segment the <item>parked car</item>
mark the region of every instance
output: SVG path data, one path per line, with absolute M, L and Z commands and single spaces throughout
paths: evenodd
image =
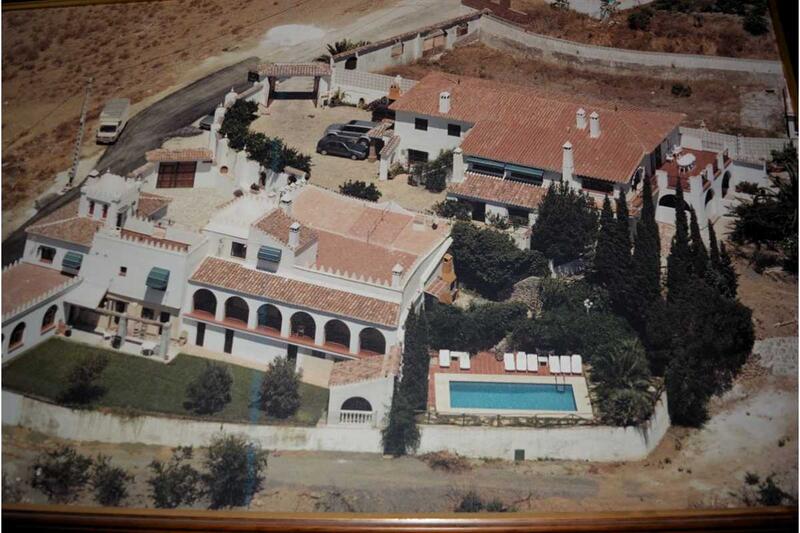
M 369 150 L 368 146 L 354 139 L 335 135 L 327 135 L 318 141 L 316 151 L 323 155 L 336 155 L 350 158 L 354 160 L 362 160 L 367 158 Z
M 337 136 L 353 138 L 367 144 L 371 141 L 366 135 L 371 129 L 378 125 L 378 123 L 374 122 L 359 120 L 352 120 L 345 124 L 332 124 L 327 127 L 324 134 L 326 136 L 332 135 Z
M 100 125 L 96 135 L 96 142 L 99 144 L 110 144 L 116 142 L 128 122 L 130 107 L 130 99 L 126 98 L 116 98 L 108 101 L 100 114 Z
M 214 120 L 214 115 L 210 114 L 205 116 L 199 121 L 198 126 L 201 130 L 210 130 Z

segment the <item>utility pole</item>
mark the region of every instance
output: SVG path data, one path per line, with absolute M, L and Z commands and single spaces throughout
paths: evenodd
M 88 107 L 93 79 L 92 77 L 89 77 L 86 84 L 85 93 L 81 111 L 81 115 L 75 144 L 74 146 L 72 164 L 68 174 L 68 178 L 67 187 L 71 187 L 76 176 L 78 166 L 80 158 L 81 147 L 85 129 L 86 117 L 88 111 Z

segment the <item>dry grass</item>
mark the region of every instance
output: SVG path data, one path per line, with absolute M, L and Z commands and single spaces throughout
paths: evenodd
M 742 29 L 742 17 L 720 13 L 689 13 L 654 11 L 649 31 L 633 30 L 628 27 L 627 18 L 636 9 L 622 11 L 613 16 L 610 21 L 601 21 L 574 11 L 564 11 L 552 8 L 542 0 L 514 0 L 513 7 L 532 16 L 527 28 L 534 32 L 574 41 L 603 46 L 659 52 L 728 56 L 732 57 L 778 59 L 778 53 L 769 19 L 770 32 L 761 36 L 753 36 Z
M 756 129 L 745 124 L 741 116 L 741 98 L 743 94 L 771 89 L 781 91 L 749 75 L 721 72 L 700 80 L 681 78 L 672 80 L 627 74 L 618 75 L 589 71 L 570 65 L 559 65 L 529 57 L 493 49 L 479 43 L 456 48 L 446 53 L 437 62 L 422 61 L 409 65 L 389 68 L 384 73 L 418 80 L 433 69 L 455 74 L 479 77 L 522 85 L 530 85 L 542 89 L 619 102 L 645 107 L 687 113 L 684 125 L 697 127 L 704 123 L 710 130 L 754 136 L 770 136 L 784 134 L 780 116 L 776 116 L 770 129 Z M 673 82 L 691 85 L 692 93 L 690 97 L 674 97 L 671 92 Z M 774 100 L 780 107 L 780 100 L 777 95 Z
M 349 20 L 354 16 L 376 6 L 371 0 L 341 0 L 334 3 L 315 0 L 298 5 L 296 0 L 164 0 L 160 1 L 49 9 L 4 13 L 2 18 L 3 136 L 3 208 L 8 209 L 42 192 L 51 185 L 54 174 L 69 165 L 86 77 L 95 77 L 85 147 L 93 149 L 95 122 L 104 101 L 111 97 L 128 97 L 135 103 L 184 81 L 183 77 L 204 59 L 254 42 L 271 27 L 289 23 L 328 23 Z
M 440 451 L 438 452 L 432 452 L 418 456 L 418 458 L 427 464 L 431 469 L 444 471 L 451 473 L 459 473 L 472 470 L 472 465 L 466 457 L 446 451 Z

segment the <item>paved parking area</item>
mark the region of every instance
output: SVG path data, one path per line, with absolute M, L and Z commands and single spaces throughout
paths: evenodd
M 399 176 L 395 179 L 382 182 L 378 179 L 380 162 L 354 161 L 346 158 L 333 156 L 323 156 L 316 153 L 316 145 L 327 126 L 333 123 L 340 123 L 355 119 L 370 120 L 370 113 L 354 107 L 343 106 L 330 108 L 315 108 L 312 102 L 305 100 L 279 100 L 272 102 L 266 113 L 251 124 L 251 131 L 261 132 L 271 137 L 281 137 L 287 145 L 312 156 L 311 180 L 315 184 L 338 192 L 339 185 L 348 180 L 359 180 L 375 183 L 383 194 L 381 201 L 392 200 L 409 209 L 420 211 L 424 210 L 445 197 L 445 193 L 431 193 L 420 187 L 412 187 L 407 184 L 404 176 Z

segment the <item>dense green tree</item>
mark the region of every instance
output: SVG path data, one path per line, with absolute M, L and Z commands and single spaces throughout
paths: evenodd
M 202 490 L 200 486 L 202 478 L 200 472 L 190 464 L 194 450 L 190 447 L 178 447 L 173 449 L 171 458 L 167 463 L 159 460 L 153 460 L 149 466 L 153 474 L 147 482 L 151 489 L 151 497 L 156 508 L 175 508 L 183 505 L 190 506 L 202 496 Z
M 724 296 L 731 299 L 735 299 L 737 290 L 737 275 L 734 269 L 730 257 L 725 249 L 724 244 L 718 243 L 713 225 L 709 224 L 708 228 L 709 238 L 709 258 L 708 267 L 705 276 L 706 283 Z
M 686 216 L 686 208 L 680 179 L 676 187 L 675 226 L 675 232 L 667 262 L 667 297 L 670 304 L 681 300 L 691 299 L 691 293 L 694 279 L 693 274 L 693 259 L 689 241 L 689 237 Z
M 453 218 L 459 220 L 467 221 L 471 220 L 471 209 L 468 203 L 458 201 L 458 200 L 447 199 L 436 203 L 432 207 L 433 212 L 440 217 L 449 218 Z
M 102 505 L 107 506 L 118 506 L 128 496 L 128 490 L 127 486 L 134 480 L 134 476 L 129 473 L 120 467 L 111 465 L 109 457 L 100 454 L 94 462 L 90 481 L 94 492 L 95 500 Z
M 248 505 L 254 495 L 261 489 L 267 467 L 268 451 L 262 450 L 258 444 L 246 440 L 244 436 L 236 435 L 221 435 L 214 438 L 208 448 L 205 464 L 207 470 L 203 478 L 211 509 Z
M 92 353 L 83 358 L 72 367 L 67 379 L 67 388 L 59 395 L 59 402 L 67 404 L 82 405 L 89 404 L 106 394 L 106 387 L 99 382 L 101 376 L 109 362 L 108 354 L 100 353 Z
M 723 243 L 720 243 L 720 272 L 724 281 L 722 294 L 732 299 L 736 298 L 738 287 L 738 276 L 733 265 L 733 261 L 728 253 L 726 248 Z
M 646 317 L 649 309 L 661 300 L 661 274 L 660 241 L 658 228 L 655 218 L 655 210 L 650 179 L 645 179 L 643 184 L 642 197 L 642 206 L 637 224 L 630 270 L 628 298 L 629 306 L 626 315 L 633 326 L 640 334 L 644 333 Z
M 436 349 L 440 348 L 467 351 L 473 353 L 493 347 L 513 329 L 518 321 L 524 319 L 527 314 L 527 307 L 522 302 L 502 302 L 477 305 L 473 304 L 466 311 L 451 305 L 435 304 L 426 310 L 425 314 L 429 323 L 430 347 Z
M 416 450 L 420 441 L 420 434 L 415 417 L 415 406 L 402 392 L 399 387 L 395 387 L 387 423 L 381 431 L 382 442 L 384 453 L 395 456 L 401 456 Z
M 262 379 L 258 402 L 260 408 L 270 416 L 283 419 L 293 415 L 300 406 L 301 401 L 299 392 L 300 376 L 295 370 L 295 362 L 285 357 L 279 357 L 269 363 Z
M 598 232 L 591 276 L 594 281 L 607 288 L 610 279 L 613 275 L 616 265 L 617 260 L 615 247 L 616 225 L 610 199 L 607 195 L 604 199 L 599 219 L 599 228 Z
M 416 164 L 412 166 L 412 173 L 416 178 L 417 182 L 423 184 L 425 188 L 433 192 L 441 192 L 446 188 L 447 178 L 452 172 L 453 162 L 453 150 L 442 150 L 436 158 L 428 162 Z
M 231 388 L 233 379 L 227 366 L 210 362 L 207 362 L 203 372 L 187 386 L 186 392 L 187 400 L 184 406 L 198 414 L 211 414 L 222 410 L 231 400 Z
M 454 258 L 456 273 L 462 285 L 476 291 L 483 296 L 490 299 L 497 299 L 505 295 L 515 283 L 530 276 L 545 276 L 549 274 L 549 268 L 546 260 L 542 254 L 536 251 L 518 249 L 509 235 L 489 228 L 480 228 L 470 222 L 458 221 L 454 224 L 451 234 L 453 241 L 451 248 Z
M 411 404 L 414 409 L 423 409 L 427 406 L 428 383 L 428 377 L 430 357 L 429 327 L 425 313 L 418 313 L 410 311 L 405 323 L 403 354 L 403 377 L 399 388 L 402 394 Z
M 62 445 L 56 448 L 39 454 L 32 464 L 31 486 L 45 493 L 50 501 L 58 503 L 68 503 L 74 501 L 90 479 L 90 470 L 92 463 L 92 459 L 80 454 L 71 446 Z
M 382 195 L 381 191 L 377 187 L 373 182 L 368 184 L 364 181 L 357 181 L 349 180 L 339 186 L 339 193 L 373 202 L 378 201 Z
M 257 117 L 258 106 L 255 102 L 239 99 L 229 108 L 226 112 L 219 130 L 221 135 L 228 138 L 229 147 L 235 150 L 240 150 L 244 149 L 249 133 L 249 126 Z
M 539 214 L 532 231 L 531 248 L 539 251 L 557 264 L 561 264 L 584 257 L 594 243 L 596 237 L 598 223 L 597 210 L 593 199 L 584 193 L 577 192 L 565 182 L 550 186 L 539 206 Z
M 709 257 L 704 243 L 701 234 L 695 210 L 690 208 L 690 249 L 693 260 L 692 263 L 692 272 L 697 277 L 702 279 L 705 275 L 709 260 Z

